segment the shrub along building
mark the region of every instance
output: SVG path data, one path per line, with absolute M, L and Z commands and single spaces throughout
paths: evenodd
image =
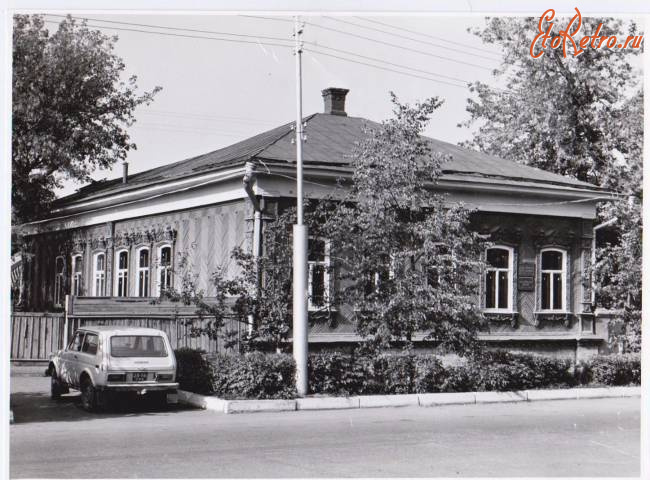
M 237 245 L 256 255 L 261 255 L 264 224 L 284 206 L 295 203 L 295 152 L 291 123 L 210 153 L 128 176 L 126 164 L 122 178 L 93 183 L 58 201 L 49 217 L 21 226 L 23 255 L 19 307 L 24 310 L 62 310 L 66 294 L 73 296 L 73 314 L 101 321 L 108 319 L 151 318 L 173 314 L 165 303 L 154 305 L 151 300 L 162 290 L 178 282 L 179 259 L 183 256 L 207 298 L 215 294 L 210 275 L 220 265 L 232 276 L 237 269 L 229 254 Z M 450 155 L 436 189 L 476 210 L 474 228 L 489 236 L 490 244 L 484 255 L 488 266 L 482 274 L 479 300 L 491 328 L 479 337 L 494 346 L 574 357 L 606 349 L 607 323 L 593 314 L 590 273 L 596 204 L 611 197 L 609 193 L 589 184 L 463 148 L 434 139 L 429 139 L 432 151 Z M 372 121 L 348 116 L 344 108 L 347 90 L 331 88 L 323 91 L 325 111 L 304 118 L 308 140 L 304 146 L 305 196 L 316 200 L 332 192 L 338 178 L 351 175 L 350 154 Z M 333 285 L 328 272 L 331 254 L 327 237 L 310 240 L 309 273 L 309 312 L 328 311 L 328 319 L 315 315 L 310 325 L 309 340 L 313 348 L 358 341 L 351 321 L 342 310 L 329 312 L 326 302 Z

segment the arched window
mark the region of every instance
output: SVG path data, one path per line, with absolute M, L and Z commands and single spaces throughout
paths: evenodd
M 106 262 L 104 253 L 95 253 L 93 260 L 93 296 L 105 296 L 106 271 Z
M 512 302 L 513 292 L 513 250 L 511 247 L 499 246 L 487 249 L 486 255 L 486 262 L 487 264 L 485 276 L 484 304 L 487 311 L 497 311 L 510 312 L 513 308 Z
M 150 282 L 149 278 L 150 274 L 150 253 L 148 248 L 144 247 L 137 250 L 137 291 L 139 297 L 148 297 L 150 292 L 149 287 Z
M 540 306 L 541 310 L 554 311 L 566 311 L 566 274 L 567 264 L 565 251 L 557 249 L 545 249 L 541 251 L 541 301 Z
M 158 269 L 157 284 L 158 294 L 172 287 L 172 250 L 171 246 L 167 245 L 165 246 L 161 246 L 158 250 Z
M 72 257 L 72 280 L 71 289 L 72 295 L 77 296 L 82 295 L 82 283 L 83 261 L 83 257 L 80 255 L 76 255 Z
M 54 291 L 54 305 L 61 305 L 65 294 L 64 290 L 65 278 L 65 261 L 63 256 L 57 256 L 55 260 L 55 268 Z
M 124 297 L 128 296 L 128 285 L 129 263 L 129 255 L 127 250 L 121 250 L 116 253 L 116 259 L 115 292 L 115 296 L 120 297 Z

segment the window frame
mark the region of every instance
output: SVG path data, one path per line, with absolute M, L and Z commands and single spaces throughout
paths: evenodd
M 55 306 L 61 306 L 65 297 L 65 290 L 64 292 L 65 285 L 66 265 L 65 258 L 62 254 L 55 257 L 55 267 L 54 290 L 53 301 Z M 60 259 L 62 267 L 61 271 L 58 270 L 59 261 Z
M 151 249 L 147 246 L 141 246 L 136 251 L 135 259 L 136 289 L 135 294 L 139 297 L 149 297 L 151 294 Z M 140 263 L 140 256 L 143 251 L 147 251 L 147 267 L 142 267 Z M 141 274 L 145 274 L 146 280 L 144 284 L 144 293 L 141 287 Z
M 539 274 L 538 278 L 539 286 L 539 301 L 538 308 L 540 313 L 568 313 L 568 295 L 567 290 L 568 286 L 567 282 L 568 272 L 568 252 L 566 249 L 558 247 L 546 247 L 539 250 Z M 543 288 L 543 277 L 544 273 L 549 273 L 551 274 L 561 272 L 562 309 L 549 308 L 547 309 L 543 308 L 543 297 L 544 293 Z M 561 253 L 562 257 L 562 269 L 560 270 L 543 269 L 543 254 L 546 252 L 554 252 Z M 549 305 L 553 306 L 554 295 L 552 287 L 550 293 Z
M 92 293 L 94 297 L 101 297 L 106 295 L 106 262 L 107 256 L 105 251 L 101 251 L 93 253 L 92 258 L 92 270 L 93 274 L 92 278 L 93 284 L 92 289 Z M 97 260 L 100 255 L 104 257 L 103 264 L 103 270 L 97 270 Z M 101 277 L 102 291 L 98 293 L 97 284 L 98 276 L 101 272 Z
M 75 296 L 81 296 L 83 292 L 82 293 L 83 266 L 83 254 L 73 254 L 71 257 L 71 294 Z M 81 267 L 80 271 L 76 272 L 77 261 L 81 261 Z
M 129 297 L 129 284 L 130 256 L 130 252 L 128 248 L 121 248 L 115 251 L 114 266 L 115 264 L 114 287 L 114 297 Z M 122 253 L 126 253 L 126 268 L 119 268 L 120 256 Z M 125 285 L 121 296 L 119 290 L 119 286 L 120 279 L 124 279 Z
M 308 238 L 308 246 L 310 240 L 315 241 L 324 241 L 324 258 L 322 261 L 318 260 L 308 260 L 307 263 L 308 287 L 307 291 L 308 295 L 308 311 L 312 312 L 330 308 L 330 303 L 331 293 L 330 288 L 331 248 L 331 240 L 328 238 L 320 236 L 310 235 Z M 312 303 L 313 287 L 312 274 L 314 266 L 324 266 L 323 283 L 323 305 L 316 305 Z M 308 250 L 308 259 L 309 257 L 309 248 Z
M 98 352 L 99 348 L 99 337 L 100 336 L 95 333 L 90 332 L 86 332 L 83 338 L 83 340 L 81 344 L 81 349 L 78 351 L 87 355 L 96 356 Z M 90 352 L 86 350 L 85 350 L 87 346 L 87 342 L 90 336 L 95 337 L 96 341 L 95 346 L 95 350 L 94 352 Z
M 173 247 L 170 243 L 166 243 L 159 245 L 156 249 L 156 292 L 157 296 L 160 296 L 162 291 L 162 285 L 160 281 L 162 270 L 169 271 L 169 285 L 165 286 L 168 289 L 173 287 L 173 272 L 174 252 Z M 169 247 L 170 251 L 170 256 L 169 265 L 163 266 L 162 261 L 162 250 Z
M 515 287 L 514 270 L 514 264 L 515 250 L 512 246 L 501 244 L 496 244 L 486 248 L 484 252 L 486 265 L 483 274 L 483 289 L 481 296 L 484 313 L 514 313 L 514 291 Z M 498 273 L 505 271 L 508 273 L 508 281 L 507 304 L 506 308 L 493 307 L 491 308 L 487 307 L 487 301 L 486 297 L 487 289 L 487 276 L 490 271 L 496 272 L 495 281 L 495 299 L 498 304 L 499 289 Z M 492 267 L 487 262 L 488 250 L 504 250 L 508 251 L 508 268 Z

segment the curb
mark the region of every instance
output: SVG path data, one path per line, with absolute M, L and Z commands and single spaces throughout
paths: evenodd
M 449 405 L 456 405 L 565 400 L 632 397 L 641 396 L 641 387 L 631 387 L 580 388 L 549 390 L 529 390 L 509 392 L 475 392 L 386 395 L 370 395 L 346 397 L 312 397 L 284 400 L 226 400 L 215 397 L 201 395 L 181 390 L 178 391 L 179 402 L 207 410 L 230 414 L 235 413 L 278 412 L 310 410 L 332 410 L 413 406 L 426 407 Z

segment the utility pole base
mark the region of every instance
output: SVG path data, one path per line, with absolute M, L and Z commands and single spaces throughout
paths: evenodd
M 308 285 L 308 266 L 307 262 L 308 238 L 308 228 L 304 225 L 293 225 L 293 355 L 296 365 L 296 388 L 299 396 L 306 396 L 308 388 L 308 371 L 307 367 L 308 353 L 308 311 L 307 307 Z

